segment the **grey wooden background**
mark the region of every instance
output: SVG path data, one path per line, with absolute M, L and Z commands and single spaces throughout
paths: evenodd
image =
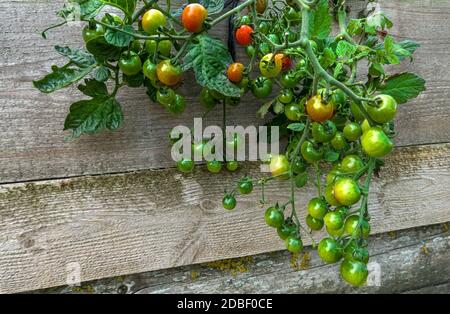
M 83 281 L 281 250 L 283 246 L 263 223 L 263 213 L 255 196 L 243 199 L 235 212 L 224 212 L 219 203 L 225 186 L 229 186 L 244 173 L 258 173 L 258 166 L 250 165 L 237 173 L 218 176 L 208 175 L 204 169 L 197 169 L 194 174 L 185 176 L 174 170 L 167 139 L 168 132 L 175 125 L 192 123 L 192 118 L 201 116 L 202 110 L 197 98 L 200 88 L 186 82 L 180 91 L 188 97 L 188 111 L 180 117 L 174 117 L 150 102 L 142 89 L 124 91 L 119 96 L 125 112 L 125 126 L 117 132 L 100 134 L 65 143 L 62 125 L 70 103 L 80 96 L 73 87 L 47 96 L 33 89 L 31 81 L 45 74 L 52 64 L 64 62 L 52 51 L 55 44 L 80 45 L 80 28 L 75 26 L 61 28 L 50 33 L 46 41 L 38 33 L 57 19 L 54 14 L 65 1 L 10 1 L 0 0 L 1 28 L 0 74 L 0 292 L 14 292 L 38 289 L 66 284 L 72 263 L 78 263 Z M 450 1 L 379 0 L 380 7 L 396 22 L 391 34 L 400 39 L 411 38 L 423 44 L 412 62 L 401 65 L 396 70 L 419 72 L 427 81 L 427 90 L 417 99 L 401 107 L 398 117 L 399 135 L 396 141 L 398 148 L 386 161 L 386 166 L 373 185 L 370 202 L 374 234 L 450 221 L 449 201 L 450 167 L 450 115 L 448 110 L 450 91 Z M 258 124 L 255 112 L 261 103 L 249 97 L 242 105 L 230 111 L 230 120 L 237 125 Z M 281 184 L 271 186 L 269 192 L 273 201 L 287 197 L 285 187 Z M 306 192 L 298 192 L 303 206 L 314 191 L 310 186 Z M 220 114 L 211 114 L 206 121 L 212 124 L 219 124 Z M 441 251 L 448 249 L 448 237 L 443 237 Z M 225 28 L 214 30 L 216 36 L 224 36 Z M 180 286 L 172 291 L 184 291 Z M 449 255 L 442 255 L 445 263 Z

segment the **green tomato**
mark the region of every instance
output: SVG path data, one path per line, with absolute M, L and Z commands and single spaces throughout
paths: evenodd
M 161 87 L 157 92 L 157 102 L 163 105 L 168 105 L 172 103 L 175 99 L 175 95 L 176 95 L 174 90 L 170 88 L 166 87 Z
M 374 98 L 377 103 L 378 107 L 370 106 L 366 107 L 368 113 L 373 120 L 378 123 L 385 123 L 393 120 L 396 115 L 397 111 L 397 103 L 395 99 L 389 95 L 379 95 Z
M 231 171 L 232 172 L 236 171 L 238 169 L 239 165 L 237 161 L 228 161 L 226 165 L 227 170 Z
M 133 52 L 129 52 L 128 54 L 124 54 L 120 59 L 118 63 L 120 69 L 125 75 L 129 76 L 133 76 L 139 73 L 142 69 L 142 63 L 140 58 L 137 54 Z
M 157 51 L 157 41 L 155 40 L 145 40 L 144 45 L 146 52 L 150 54 L 151 56 L 155 54 Z
M 239 181 L 238 184 L 238 191 L 242 194 L 250 194 L 253 190 L 253 182 L 250 178 L 246 177 L 245 177 Z
M 288 104 L 293 100 L 294 96 L 294 95 L 291 89 L 285 89 L 281 91 L 278 96 L 278 101 L 279 101 L 284 104 Z
M 314 218 L 323 220 L 324 217 L 328 211 L 328 207 L 324 199 L 320 198 L 314 198 L 309 201 L 307 209 L 309 214 L 310 215 Z
M 338 89 L 334 91 L 331 97 L 331 101 L 336 105 L 336 107 L 339 105 L 343 105 L 346 103 L 347 99 L 347 95 L 340 89 Z
M 245 47 L 245 49 L 247 56 L 251 58 L 252 57 L 255 55 L 256 51 L 255 47 L 251 45 L 249 45 Z
M 144 62 L 143 69 L 143 73 L 152 83 L 156 82 L 157 78 L 156 70 L 157 68 L 156 64 L 150 61 L 152 60 L 147 60 Z
M 139 40 L 136 40 L 132 41 L 132 42 L 130 47 L 131 51 L 138 53 L 140 52 L 141 48 L 141 42 Z
M 270 53 L 271 52 L 271 48 L 270 44 L 266 43 L 268 42 L 265 42 L 261 43 L 258 47 L 259 52 L 263 55 L 266 55 Z
M 288 120 L 293 121 L 300 121 L 303 114 L 302 109 L 302 107 L 297 104 L 293 103 L 289 104 L 284 107 L 284 113 Z
M 330 238 L 324 238 L 319 242 L 318 249 L 318 255 L 324 262 L 329 263 L 335 263 L 339 261 L 342 257 L 342 249 L 335 240 L 334 240 Z
M 174 100 L 170 103 L 166 107 L 168 111 L 174 114 L 180 114 L 184 112 L 186 107 L 185 99 L 182 95 L 176 94 Z
M 160 11 L 155 9 L 149 9 L 142 17 L 142 18 L 141 22 L 143 30 L 147 33 L 151 35 L 156 34 L 156 31 L 161 27 L 165 26 L 166 24 L 166 18 L 164 14 Z
M 228 210 L 232 210 L 236 207 L 237 203 L 236 199 L 235 198 L 233 195 L 228 194 L 223 198 L 222 203 L 223 207 Z
M 340 178 L 334 183 L 333 192 L 335 199 L 341 204 L 346 206 L 350 206 L 356 203 L 360 200 L 361 196 L 361 191 L 357 182 L 353 179 L 348 177 L 343 177 L 345 178 Z
M 341 168 L 344 173 L 348 173 L 352 174 L 357 172 L 361 170 L 364 166 L 364 164 L 360 157 L 356 155 L 348 155 L 342 160 L 341 164 Z
M 307 164 L 306 164 L 299 158 L 298 158 L 293 162 L 292 167 L 292 171 L 296 174 L 304 173 L 305 172 L 307 168 Z
M 365 264 L 367 264 L 369 260 L 369 253 L 367 249 L 368 248 L 358 247 L 356 241 L 352 241 L 345 249 L 344 251 L 344 255 L 345 259 L 362 262 Z
M 350 236 L 356 237 L 360 237 L 361 235 L 365 238 L 369 236 L 371 228 L 369 223 L 364 219 L 362 221 L 360 226 L 358 226 L 359 220 L 359 216 L 357 215 L 352 215 L 347 218 L 344 226 L 346 234 Z M 362 234 L 361 233 L 362 230 Z
M 330 120 L 326 120 L 326 121 L 322 123 L 314 122 L 312 124 L 312 135 L 315 141 L 322 143 L 331 141 L 335 136 L 337 131 L 336 125 L 331 121 Z
M 342 228 L 344 225 L 344 219 L 340 212 L 336 211 L 330 211 L 332 212 L 328 212 L 324 217 L 324 221 L 327 228 L 333 230 L 337 230 L 342 229 Z
M 211 109 L 215 107 L 218 101 L 214 98 L 210 90 L 206 88 L 203 88 L 200 95 L 200 103 L 207 109 Z
M 292 70 L 285 73 L 281 76 L 280 81 L 281 85 L 285 88 L 294 88 L 300 83 L 301 77 L 298 73 Z
M 344 128 L 343 132 L 346 139 L 350 141 L 355 141 L 359 139 L 362 134 L 362 130 L 361 125 L 355 122 L 353 122 L 348 124 L 344 127 Z
M 271 94 L 273 85 L 271 80 L 265 77 L 259 77 L 251 83 L 251 90 L 254 96 L 258 98 L 265 98 L 269 96 Z
M 251 18 L 247 15 L 245 15 L 241 17 L 240 21 L 240 25 L 246 25 L 251 24 Z
M 385 134 L 381 128 L 377 127 L 372 127 L 365 132 L 364 132 L 361 138 L 361 142 L 363 150 L 368 156 L 380 158 L 385 156 L 389 154 L 393 149 L 394 145 L 390 138 Z
M 169 40 L 162 40 L 158 43 L 158 47 L 157 49 L 158 53 L 162 55 L 162 56 L 169 57 L 171 52 L 172 46 L 172 42 Z
M 343 279 L 350 284 L 354 286 L 361 286 L 365 284 L 368 276 L 368 272 L 367 267 L 364 263 L 358 261 L 354 261 L 345 259 L 342 263 L 340 268 L 340 272 Z
M 319 161 L 322 158 L 323 154 L 323 148 L 321 147 L 317 149 L 313 146 L 315 145 L 309 141 L 305 141 L 302 145 L 301 148 L 301 152 L 302 156 L 307 162 L 312 163 Z
M 347 144 L 343 133 L 338 131 L 334 137 L 331 141 L 331 144 L 333 148 L 337 150 L 341 150 L 345 148 Z
M 188 159 L 182 159 L 177 163 L 177 167 L 179 171 L 186 173 L 192 172 L 195 166 L 195 164 L 192 160 Z
M 222 163 L 220 161 L 214 160 L 212 161 L 208 161 L 207 163 L 207 167 L 208 171 L 215 174 L 220 173 L 220 172 L 222 168 Z
M 312 215 L 307 215 L 306 219 L 306 223 L 311 230 L 318 231 L 322 229 L 324 225 L 324 221 L 320 219 L 317 219 L 311 216 Z
M 95 26 L 91 27 L 92 26 L 88 25 L 83 28 L 82 35 L 83 39 L 85 42 L 86 43 L 91 40 L 93 39 L 104 35 L 105 31 L 102 25 L 98 24 L 95 24 Z
M 275 34 L 271 33 L 273 34 L 268 34 L 267 37 L 270 41 L 276 44 L 281 44 L 280 40 L 277 34 Z
M 293 236 L 289 236 L 285 241 L 286 248 L 289 252 L 293 253 L 297 253 L 301 251 L 303 249 L 303 245 L 302 241 L 299 237 Z
M 342 113 L 339 113 L 339 112 L 335 114 L 331 120 L 332 121 L 334 122 L 338 130 L 342 131 L 344 128 L 347 122 L 347 116 Z
M 284 215 L 282 211 L 278 208 L 274 207 L 270 207 L 266 210 L 265 215 L 265 221 L 267 225 L 272 227 L 277 228 L 281 227 L 284 222 Z
M 295 177 L 295 186 L 298 188 L 302 188 L 306 185 L 308 181 L 308 177 L 307 174 L 300 174 Z
M 269 24 L 265 21 L 263 21 L 259 23 L 258 28 L 259 32 L 264 33 L 262 34 L 267 34 L 269 30 Z

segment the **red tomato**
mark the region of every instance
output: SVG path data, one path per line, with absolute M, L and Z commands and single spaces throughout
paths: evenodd
M 243 76 L 244 66 L 242 63 L 232 63 L 228 68 L 227 72 L 227 76 L 230 81 L 234 83 L 238 83 L 242 80 Z
M 237 43 L 241 45 L 246 46 L 250 45 L 252 42 L 252 40 L 253 28 L 247 25 L 241 25 L 236 31 L 235 35 Z
M 197 3 L 190 4 L 183 10 L 181 18 L 184 28 L 190 32 L 195 33 L 202 31 L 204 22 L 208 15 L 207 9 L 201 5 Z

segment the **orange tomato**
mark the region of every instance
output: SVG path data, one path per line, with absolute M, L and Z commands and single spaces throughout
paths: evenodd
M 244 66 L 242 63 L 237 63 L 239 62 L 235 63 L 232 63 L 228 68 L 227 72 L 227 76 L 230 81 L 234 83 L 238 83 L 242 80 L 243 76 Z
M 185 29 L 192 33 L 197 33 L 203 30 L 203 24 L 208 15 L 207 9 L 201 5 L 197 3 L 192 3 L 185 7 L 182 13 L 181 19 L 183 25 Z
M 334 104 L 330 101 L 328 104 L 323 101 L 321 95 L 316 95 L 312 97 L 307 101 L 306 109 L 309 117 L 314 121 L 319 122 L 323 122 L 332 118 L 334 114 L 335 108 Z

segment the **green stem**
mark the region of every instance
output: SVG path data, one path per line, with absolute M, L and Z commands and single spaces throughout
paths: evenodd
M 349 42 L 355 45 L 358 45 L 354 39 L 349 35 L 346 29 L 347 29 L 346 20 L 346 15 L 345 8 L 341 7 L 338 12 L 338 21 L 340 32 L 340 34 L 336 37 L 340 38 L 344 38 Z
M 152 5 L 158 1 L 159 0 L 144 1 L 144 6 L 139 9 L 133 16 L 132 19 L 132 23 L 136 22 L 142 14 L 144 14 L 146 10 L 151 8 Z
M 215 19 L 210 23 L 211 27 L 214 26 L 227 18 L 232 15 L 243 10 L 246 7 L 252 4 L 252 3 L 257 0 L 248 0 L 237 6 L 233 9 L 227 12 L 221 16 Z

